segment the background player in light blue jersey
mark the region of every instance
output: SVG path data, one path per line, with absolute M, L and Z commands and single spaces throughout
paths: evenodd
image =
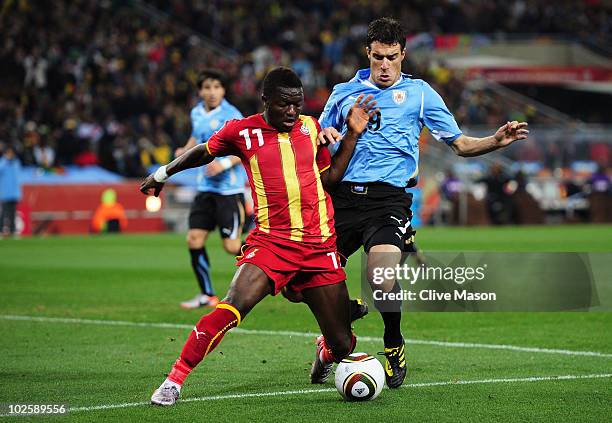
M 242 231 L 245 216 L 244 205 L 244 196 L 246 180 L 246 174 L 237 157 L 231 156 L 215 160 L 206 166 L 199 169 L 198 180 L 198 192 L 192 204 L 189 217 L 189 228 L 187 239 L 193 269 L 199 284 L 201 292 L 192 299 L 180 304 L 185 308 L 195 308 L 203 306 L 215 307 L 219 300 L 213 290 L 211 279 L 210 264 L 205 245 L 210 231 L 219 226 L 224 248 L 229 254 L 236 255 L 240 252 Z M 241 113 L 225 99 L 225 89 L 223 75 L 216 70 L 204 70 L 198 76 L 197 83 L 198 95 L 202 100 L 191 111 L 192 134 L 185 146 L 176 150 L 175 155 L 180 155 L 197 144 L 205 142 L 229 120 L 242 118 Z
M 22 194 L 19 178 L 21 167 L 21 163 L 12 145 L 9 145 L 0 151 L 0 237 L 11 236 L 17 236 L 15 219 L 16 215 L 17 204 L 21 200 Z M 7 232 L 3 231 L 6 223 Z
M 427 127 L 436 140 L 447 143 L 459 156 L 476 156 L 499 149 L 528 136 L 527 123 L 509 122 L 500 127 L 492 136 L 475 138 L 463 134 L 440 96 L 428 83 L 401 73 L 401 65 L 405 55 L 405 33 L 398 22 L 389 18 L 381 18 L 370 23 L 367 35 L 366 52 L 370 65 L 369 69 L 360 69 L 352 80 L 335 86 L 320 118 L 320 124 L 324 129 L 319 135 L 319 142 L 334 144 L 341 140 L 346 130 L 345 120 L 349 109 L 358 95 L 373 95 L 380 112 L 371 120 L 367 131 L 360 136 L 342 182 L 331 196 L 334 204 L 338 251 L 346 258 L 363 246 L 368 255 L 367 270 L 370 276 L 375 268 L 395 268 L 400 262 L 403 251 L 410 251 L 414 239 L 414 232 L 411 226 L 411 194 L 405 192 L 405 188 L 413 183 L 418 174 L 418 140 L 423 126 Z M 391 388 L 398 388 L 403 382 L 406 375 L 404 340 L 400 329 L 401 305 L 396 302 L 382 302 L 375 304 L 386 326 L 384 333 L 386 383 Z M 400 289 L 392 277 L 380 285 L 374 285 L 370 279 L 372 289 L 382 289 L 387 292 Z

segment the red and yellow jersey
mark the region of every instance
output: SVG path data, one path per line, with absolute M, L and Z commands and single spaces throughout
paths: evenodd
M 266 123 L 262 115 L 258 114 L 239 120 L 231 120 L 208 140 L 207 147 L 210 154 L 214 156 L 236 155 L 240 158 L 246 170 L 253 195 L 256 223 L 256 232 L 280 239 L 313 244 L 335 242 L 333 211 L 331 200 L 323 188 L 319 174 L 331 165 L 331 157 L 327 148 L 317 146 L 316 139 L 321 127 L 314 117 L 301 115 L 290 132 L 281 132 Z

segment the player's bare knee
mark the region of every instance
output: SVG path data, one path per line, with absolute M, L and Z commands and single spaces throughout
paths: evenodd
M 189 231 L 187 234 L 186 240 L 189 248 L 192 249 L 198 249 L 203 247 L 205 243 L 206 237 L 206 235 L 200 231 Z
M 226 252 L 232 255 L 236 255 L 240 254 L 240 250 L 242 243 L 240 239 L 236 239 L 232 240 L 228 239 L 224 239 L 223 242 L 223 247 Z

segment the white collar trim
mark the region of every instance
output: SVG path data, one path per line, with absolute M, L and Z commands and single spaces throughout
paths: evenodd
M 203 116 L 207 117 L 212 115 L 220 111 L 221 111 L 222 106 L 223 102 L 221 103 L 215 108 L 209 111 L 206 111 L 206 108 L 204 102 L 200 103 L 200 112 Z
M 382 90 L 382 89 L 378 87 L 374 84 L 368 79 L 363 79 L 362 78 L 361 83 L 375 89 Z M 391 88 L 397 85 L 403 80 L 403 76 L 401 75 L 399 79 L 391 86 L 386 88 L 383 89 L 386 89 Z

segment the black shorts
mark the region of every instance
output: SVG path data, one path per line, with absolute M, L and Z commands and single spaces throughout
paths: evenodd
M 340 254 L 346 259 L 362 246 L 367 254 L 372 246 L 385 244 L 396 245 L 402 251 L 410 251 L 415 232 L 410 223 L 412 216 L 411 208 L 412 200 L 412 194 L 406 193 L 404 189 L 381 183 L 361 184 L 342 182 L 332 194 L 332 199 L 335 212 L 335 228 L 337 236 L 337 247 Z
M 245 202 L 243 194 L 225 195 L 209 192 L 199 192 L 192 203 L 189 216 L 189 229 L 214 230 L 216 226 L 219 226 L 221 238 L 238 239 L 241 237 L 245 216 L 244 206 Z

